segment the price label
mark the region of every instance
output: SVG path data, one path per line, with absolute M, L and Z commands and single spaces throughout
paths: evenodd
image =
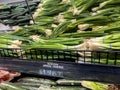
M 57 63 L 48 62 L 47 64 L 43 64 L 43 68 L 47 67 L 47 68 L 60 69 L 64 69 L 64 66 L 60 65 Z
M 63 72 L 62 71 L 58 71 L 46 69 L 40 69 L 39 72 L 39 74 L 49 76 L 59 77 L 63 77 Z

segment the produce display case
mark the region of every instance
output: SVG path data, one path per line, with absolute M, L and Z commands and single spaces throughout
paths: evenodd
M 0 69 L 16 71 L 23 73 L 35 75 L 48 77 L 59 78 L 71 79 L 80 80 L 84 80 L 97 81 L 111 83 L 116 83 L 116 84 L 120 83 L 119 78 L 120 72 L 120 68 L 119 66 L 120 62 L 119 60 L 120 56 L 120 52 L 118 51 L 94 51 L 76 50 L 62 50 L 44 49 L 33 49 L 29 50 L 15 49 L 8 49 L 4 48 L 6 49 L 0 49 Z
M 78 50 L 74 48 L 74 50 L 69 50 L 67 47 L 65 50 L 61 49 L 42 49 L 38 48 L 34 49 L 26 49 L 0 48 L 0 70 L 16 71 L 22 73 L 29 75 L 34 75 L 42 77 L 46 77 L 51 78 L 56 80 L 59 79 L 66 79 L 83 80 L 94 81 L 108 83 L 116 84 L 120 84 L 119 75 L 120 77 L 120 51 L 104 50 Z M 19 1 L 25 2 L 28 10 L 28 15 L 30 16 L 30 20 L 33 20 L 34 24 L 35 24 L 30 7 L 29 8 L 28 0 L 19 0 L 15 2 L 15 0 L 13 0 L 13 2 L 8 3 L 11 4 L 16 3 Z M 0 4 L 3 4 L 5 2 L 2 2 L 4 0 L 1 0 L 1 3 Z M 71 36 L 75 37 L 74 36 L 72 33 Z M 104 39 L 106 38 L 103 38 L 103 42 L 104 44 Z M 34 0 L 32 1 L 36 1 L 38 0 Z M 25 25 L 21 25 L 19 26 L 23 26 Z M 110 43 L 110 47 L 111 49 L 111 45 Z M 97 34 L 92 33 L 95 35 Z M 103 31 L 102 34 L 103 36 Z

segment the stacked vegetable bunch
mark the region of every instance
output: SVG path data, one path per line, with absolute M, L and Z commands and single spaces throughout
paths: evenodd
M 57 1 L 51 0 L 45 0 L 39 5 L 37 10 L 36 11 L 33 16 L 36 24 L 28 26 L 20 27 L 20 29 L 13 33 L 11 34 L 21 36 L 28 37 L 34 41 L 28 45 L 21 46 L 29 49 L 34 48 L 44 48 L 67 49 L 89 50 L 103 49 L 107 50 L 113 48 L 111 49 L 119 50 L 119 31 L 120 25 L 119 27 L 120 21 L 120 10 L 119 6 L 120 0 L 115 1 L 113 0 L 88 0 L 90 1 L 84 0 L 55 0 Z
M 22 43 L 26 44 L 32 42 L 26 37 L 17 36 L 13 35 L 5 34 L 6 35 L 1 35 L 0 38 L 0 42 L 1 40 L 0 44 L 0 48 L 21 48 L 21 44 L 24 44 Z
M 19 3 L 6 5 L 2 5 L 0 8 L 0 17 L 1 23 L 12 26 L 17 25 L 21 26 L 25 25 L 29 25 L 29 21 L 33 18 L 31 18 L 29 10 L 26 3 L 24 1 L 23 3 Z M 37 6 L 39 3 L 37 0 L 36 2 L 30 1 L 29 4 L 31 12 L 34 13 L 35 9 L 36 11 Z
M 0 90 L 61 90 L 59 89 L 64 90 L 112 90 L 109 88 L 113 88 L 108 86 L 110 85 L 105 85 L 101 83 L 94 82 L 90 82 L 84 81 L 81 83 L 81 81 L 75 80 L 68 80 L 62 79 L 55 81 L 41 78 L 33 77 L 25 77 L 21 79 L 20 78 L 18 82 L 14 83 L 4 83 L 6 82 L 0 83 Z M 118 90 L 118 88 L 114 88 L 117 90 Z

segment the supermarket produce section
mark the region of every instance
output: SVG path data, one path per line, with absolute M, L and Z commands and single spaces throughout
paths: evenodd
M 111 85 L 114 84 L 119 84 L 120 82 L 119 78 L 120 74 L 120 31 L 120 0 L 61 0 L 0 0 L 0 23 L 7 26 L 11 27 L 13 31 L 9 32 L 5 32 L 4 34 L 0 34 L 0 69 L 6 71 L 0 71 L 2 73 L 9 73 L 9 78 L 6 79 L 5 77 L 1 76 L 1 80 L 11 81 L 16 76 L 20 77 L 24 74 L 31 75 L 37 75 L 38 77 L 51 78 L 55 83 L 60 79 L 71 79 L 80 81 L 78 86 L 82 85 L 88 89 L 97 90 L 112 90 L 108 88 L 115 88 L 119 90 L 119 86 Z M 9 86 L 9 85 L 13 86 L 13 83 L 8 84 L 3 82 L 0 87 Z M 54 88 L 46 87 L 46 90 L 57 90 Z M 97 82 L 108 83 L 106 84 L 102 84 Z M 19 90 L 24 90 L 23 87 Z M 34 90 L 38 90 L 38 87 L 35 89 Z M 89 81 L 83 81 L 87 79 Z M 96 81 L 94 82 L 88 82 L 90 81 Z M 43 87 L 39 87 L 42 90 Z M 60 85 L 57 83 L 58 87 Z M 32 90 L 30 88 L 27 90 Z M 78 90 L 77 87 L 74 87 Z M 16 72 L 14 73 L 10 71 Z M 27 79 L 28 81 L 31 79 Z M 69 90 L 73 90 L 72 88 Z

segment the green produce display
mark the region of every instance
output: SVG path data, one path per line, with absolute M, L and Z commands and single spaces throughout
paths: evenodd
M 21 48 L 21 45 L 27 44 L 26 45 L 30 43 L 32 43 L 30 39 L 27 37 L 19 36 L 7 34 L 3 35 L 1 35 L 0 38 L 0 48 Z
M 61 85 L 66 86 L 64 85 L 68 86 L 66 85 L 70 86 L 68 85 L 73 86 L 75 85 L 76 86 L 80 86 L 81 85 L 81 81 L 77 80 L 79 81 L 75 80 L 68 80 L 64 79 L 60 79 L 56 81 L 57 85 Z
M 11 83 L 0 83 L 0 90 L 108 90 L 110 84 L 106 84 L 95 82 L 86 81 L 70 80 L 60 79 L 56 81 L 51 80 L 47 79 L 40 78 L 30 77 L 25 77 L 27 78 L 23 78 L 18 81 L 19 82 Z
M 82 86 L 83 86 L 91 90 L 108 90 L 108 85 L 106 84 L 104 84 L 96 82 L 84 81 L 81 82 Z
M 21 86 L 17 86 L 11 83 L 0 83 L 0 90 L 30 90 L 28 89 L 22 88 Z
M 19 80 L 19 81 L 14 83 L 14 86 L 18 86 L 24 88 L 26 90 L 90 90 L 86 88 L 81 86 L 81 81 L 73 80 L 64 80 L 66 79 L 62 80 L 61 79 L 56 81 L 55 81 L 47 79 L 40 78 L 30 77 L 25 77 L 27 78 L 23 78 Z M 11 84 L 10 82 L 10 85 L 13 85 L 13 83 Z
M 119 21 L 120 19 L 119 6 L 117 3 L 117 2 L 112 3 L 108 2 L 111 0 L 104 1 L 106 0 L 99 0 L 93 1 L 95 0 L 90 0 L 89 2 L 86 0 L 72 0 L 64 1 L 58 0 L 53 3 L 52 4 L 52 0 L 45 0 L 47 1 L 42 1 L 42 2 L 39 6 L 38 10 L 36 10 L 37 15 L 35 19 L 36 25 L 26 26 L 17 31 L 12 33 L 14 35 L 24 36 L 29 37 L 34 37 L 33 43 L 32 43 L 27 46 L 23 45 L 23 47 L 35 48 L 47 48 L 62 49 L 66 49 L 66 45 L 71 48 L 68 49 L 75 49 L 71 46 L 87 43 L 90 41 L 94 40 L 95 37 L 101 38 L 107 35 L 112 35 L 113 33 L 115 34 L 119 32 Z M 94 50 L 98 49 L 98 48 L 107 50 L 111 49 L 109 48 L 109 44 L 110 43 L 106 42 L 104 48 L 101 48 L 101 46 L 97 48 L 90 49 L 86 47 L 85 49 Z M 118 50 L 119 49 L 118 42 L 114 40 L 113 44 L 111 43 L 113 46 L 113 50 L 117 49 Z M 65 9 L 63 8 L 64 6 L 68 8 Z M 70 38 L 65 40 L 64 38 Z M 91 39 L 89 40 L 84 40 L 86 39 Z M 57 7 L 57 8 L 54 7 L 58 6 Z M 117 45 L 118 47 L 115 46 Z M 74 37 L 74 41 L 73 39 Z M 63 41 L 64 39 L 64 43 Z
M 21 27 L 20 28 L 9 34 L 5 35 L 0 35 L 0 48 L 21 48 L 23 49 L 23 53 L 24 55 L 24 50 L 28 50 L 27 54 L 31 53 L 33 54 L 32 58 L 36 57 L 35 56 L 35 52 L 33 51 L 29 52 L 29 49 L 41 48 L 50 49 L 54 49 L 75 50 L 112 50 L 112 51 L 116 50 L 120 51 L 120 0 L 41 0 L 41 1 L 40 5 L 38 2 L 34 3 L 33 2 L 29 3 L 35 22 L 35 24 L 32 22 L 27 8 L 25 4 L 23 4 L 12 6 L 7 6 L 5 5 L 4 7 L 0 8 L 0 22 L 11 25 L 18 25 Z M 68 85 L 74 85 L 82 83 L 83 86 L 93 90 L 107 90 L 108 86 L 109 85 L 106 85 L 94 82 L 82 82 L 60 81 L 49 83 L 49 81 L 45 82 L 44 82 L 47 86 L 43 85 L 39 85 L 39 83 L 42 84 L 41 80 L 31 79 L 30 78 L 17 83 L 15 84 L 17 85 L 21 84 L 23 88 L 30 90 L 80 90 L 80 87 L 76 86 L 73 87 L 69 86 L 69 87 L 64 85 Z M 87 56 L 87 60 L 86 63 L 91 63 L 91 61 L 95 63 L 101 64 L 105 64 L 107 63 L 110 65 L 114 65 L 115 63 L 113 59 L 115 58 L 113 54 L 111 53 L 107 57 L 106 54 L 101 54 L 101 60 L 98 59 L 98 55 L 94 53 L 86 53 L 84 54 L 79 52 L 76 54 L 80 55 L 81 60 L 82 59 Z M 1 84 L 0 88 L 5 88 L 2 86 L 6 86 L 12 88 L 16 88 L 11 90 L 25 90 L 23 89 L 20 89 L 7 84 L 2 83 L 4 84 Z M 118 65 L 120 65 L 120 58 L 117 58 L 116 63 Z M 43 49 L 43 59 L 46 59 L 46 54 Z M 53 58 L 50 52 L 48 53 L 49 58 Z M 27 59 L 31 59 L 31 54 L 29 57 L 29 54 Z M 61 51 L 60 53 L 60 58 L 63 54 Z M 69 56 L 69 54 L 67 53 L 63 53 L 67 56 Z M 73 59 L 75 53 L 71 53 L 73 55 Z M 57 53 L 58 52 L 53 53 L 56 55 Z M 31 25 L 29 25 L 29 20 L 30 22 Z M 34 83 L 29 83 L 29 82 L 33 82 Z M 57 59 L 57 55 L 55 58 Z M 36 11 L 34 10 L 37 9 Z
M 20 45 L 16 45 L 11 39 L 1 38 L 0 48 L 9 46 L 10 45 L 25 49 L 43 48 L 48 49 L 60 49 L 69 50 L 67 49 L 74 50 L 72 49 L 79 50 L 120 50 L 119 39 L 120 20 L 119 3 L 118 5 L 119 1 L 107 0 L 88 0 L 90 1 L 84 0 L 66 0 L 68 1 L 62 0 L 56 0 L 53 4 L 53 0 L 44 0 L 46 1 L 41 1 L 41 2 L 38 6 L 37 9 L 33 15 L 35 22 L 35 24 L 31 25 L 23 26 L 11 33 L 10 32 L 11 37 L 12 37 L 16 36 L 15 40 L 17 40 L 22 43 Z M 13 10 L 12 9 L 13 15 L 11 18 L 17 17 L 18 18 L 17 22 L 21 22 L 24 21 L 29 20 L 29 15 L 25 16 L 20 16 L 24 13 L 28 11 L 25 9 L 25 4 L 24 4 L 17 7 Z M 35 8 L 32 6 L 36 6 L 38 3 L 33 2 L 28 4 L 32 7 L 29 8 Z M 9 13 L 8 11 L 4 11 L 6 12 L 1 12 L 4 14 Z M 5 8 L 7 9 L 11 8 L 9 6 Z M 0 36 L 4 38 L 4 35 Z M 87 55 L 91 57 L 91 54 Z M 13 24 L 13 20 L 9 22 L 12 22 Z M 8 22 L 10 21 L 6 21 L 6 22 L 10 23 Z M 96 58 L 95 54 L 94 57 Z M 22 13 L 19 12 L 22 11 Z M 104 54 L 103 57 L 105 57 Z M 109 58 L 112 59 L 114 58 Z

